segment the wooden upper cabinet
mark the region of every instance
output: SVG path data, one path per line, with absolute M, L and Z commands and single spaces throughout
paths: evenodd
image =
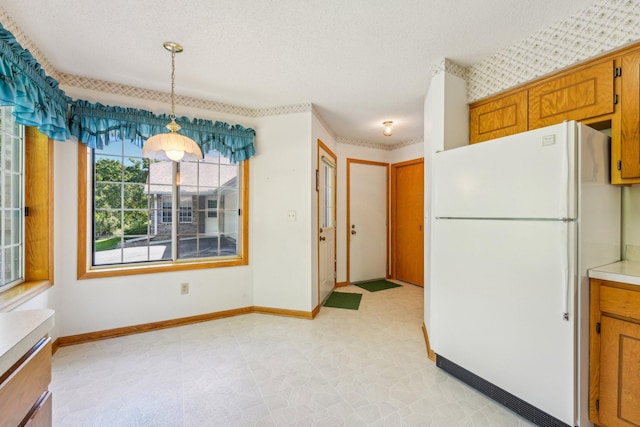
M 636 51 L 622 56 L 621 60 L 622 74 L 620 78 L 621 89 L 620 102 L 620 156 L 619 163 L 612 166 L 618 168 L 620 177 L 624 179 L 629 178 L 636 178 L 640 177 L 640 51 Z M 612 152 L 613 156 L 617 153 Z
M 608 59 L 585 68 L 561 74 L 557 77 L 546 80 L 529 88 L 529 130 L 559 123 L 565 120 L 581 120 L 613 113 L 614 109 L 614 59 Z
M 470 143 L 475 143 L 527 131 L 527 90 L 520 91 L 497 99 L 481 102 L 470 105 Z

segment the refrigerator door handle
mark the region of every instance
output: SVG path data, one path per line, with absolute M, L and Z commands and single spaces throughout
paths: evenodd
M 566 239 L 567 245 L 565 251 L 565 256 L 563 260 L 563 270 L 565 274 L 562 291 L 562 311 L 563 309 L 562 317 L 564 321 L 569 321 L 569 288 L 570 280 L 572 279 L 570 266 L 571 264 L 571 253 L 570 249 L 571 245 L 570 222 L 565 222 L 566 228 L 565 226 Z

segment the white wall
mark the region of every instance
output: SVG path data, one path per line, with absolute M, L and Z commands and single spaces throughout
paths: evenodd
M 332 133 L 327 129 L 319 118 L 313 112 L 311 127 L 312 138 L 311 145 L 311 161 L 313 177 L 310 183 L 310 191 L 312 195 L 312 207 L 311 236 L 312 242 L 318 242 L 319 236 L 319 228 L 318 224 L 319 218 L 318 195 L 316 189 L 315 175 L 318 168 L 319 168 L 317 155 L 318 151 L 318 140 L 322 141 L 323 144 L 336 155 L 336 140 Z M 318 276 L 319 272 L 318 259 L 318 245 L 314 243 L 312 246 L 312 276 L 313 280 L 312 289 L 312 307 L 317 307 L 320 302 Z
M 312 149 L 311 138 L 311 112 L 258 118 L 256 131 L 259 136 L 260 152 L 252 161 L 252 188 L 251 192 L 252 228 L 252 251 L 250 262 L 253 266 L 254 278 L 254 305 L 294 310 L 312 311 L 312 278 L 315 272 L 312 268 L 312 200 L 311 183 L 315 178 L 315 167 L 311 168 Z M 288 211 L 296 211 L 296 222 L 288 221 Z
M 408 160 L 412 160 L 424 157 L 424 143 L 415 143 L 410 145 L 399 148 L 390 151 L 389 162 L 390 164 L 394 164 L 403 162 Z
M 425 99 L 424 118 L 425 127 L 424 140 L 425 174 L 425 197 L 424 201 L 425 211 L 425 258 L 424 262 L 425 274 L 424 299 L 424 321 L 429 333 L 431 326 L 430 318 L 431 290 L 431 244 L 430 240 L 432 227 L 431 221 L 432 191 L 433 184 L 432 169 L 433 153 L 468 144 L 468 107 L 466 103 L 466 82 L 462 79 L 446 72 L 442 72 L 432 77 L 428 92 Z
M 256 156 L 250 160 L 249 205 L 249 265 L 245 266 L 82 280 L 76 280 L 77 222 L 77 165 L 78 145 L 74 140 L 55 144 L 54 211 L 55 286 L 20 308 L 53 307 L 56 311 L 56 326 L 52 337 L 64 336 L 221 311 L 255 305 L 282 309 L 312 311 L 311 282 L 313 277 L 311 263 L 311 163 L 311 112 L 259 118 L 252 118 L 177 106 L 178 114 L 238 124 L 256 129 Z M 65 92 L 72 97 L 112 105 L 130 106 L 160 112 L 167 111 L 164 104 L 74 88 L 64 87 Z M 183 282 L 190 282 L 190 294 L 181 296 L 178 285 Z M 287 222 L 287 210 L 297 210 L 297 222 Z
M 634 185 L 630 187 L 622 187 L 622 194 L 622 255 L 624 259 L 628 259 L 640 261 L 640 185 Z
M 56 309 L 56 325 L 51 334 L 54 338 L 252 306 L 309 312 L 318 305 L 317 262 L 317 198 L 315 190 L 315 172 L 317 160 L 317 139 L 322 140 L 338 157 L 338 281 L 346 280 L 345 250 L 346 240 L 346 157 L 390 163 L 421 157 L 421 144 L 415 144 L 393 151 L 389 151 L 335 143 L 335 138 L 312 112 L 253 118 L 178 106 L 178 115 L 223 121 L 254 128 L 256 132 L 256 156 L 249 161 L 249 265 L 245 266 L 77 280 L 77 184 L 78 143 L 74 140 L 55 144 L 54 167 L 54 235 L 55 267 L 54 287 L 25 304 L 18 309 L 49 307 Z M 103 104 L 147 109 L 158 113 L 167 112 L 168 106 L 162 103 L 71 87 L 62 87 L 69 96 Z M 190 283 L 190 294 L 181 296 L 179 287 L 182 282 Z M 296 211 L 296 222 L 287 221 L 290 210 Z

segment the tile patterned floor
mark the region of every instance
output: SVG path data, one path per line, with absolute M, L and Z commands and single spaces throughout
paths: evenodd
M 422 334 L 423 290 L 406 284 L 401 287 L 372 293 L 352 285 L 338 291 L 363 293 L 359 311 L 323 307 L 314 321 L 258 314 L 253 314 L 62 348 L 54 355 L 52 381 L 54 426 L 323 426 L 370 426 L 499 427 L 532 425 L 440 370 L 427 358 Z

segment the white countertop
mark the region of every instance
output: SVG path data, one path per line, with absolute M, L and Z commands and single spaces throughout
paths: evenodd
M 7 371 L 16 362 L 43 337 L 51 330 L 54 324 L 54 310 L 50 309 L 39 309 L 35 310 L 13 311 L 12 312 L 0 313 L 0 375 Z
M 595 278 L 599 279 L 619 282 L 636 285 L 640 285 L 640 262 L 634 261 L 621 261 L 588 270 L 588 276 L 591 278 Z

